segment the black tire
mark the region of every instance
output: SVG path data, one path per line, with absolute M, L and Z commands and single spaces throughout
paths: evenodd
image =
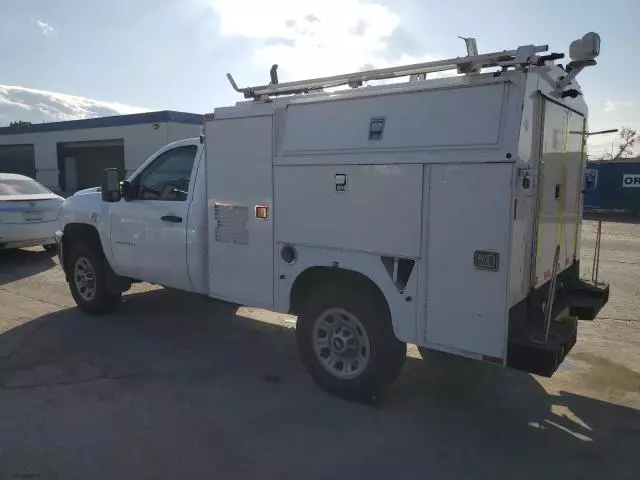
M 121 293 L 114 293 L 109 291 L 107 287 L 107 269 L 110 268 L 101 251 L 89 245 L 83 244 L 72 245 L 68 260 L 68 267 L 70 271 L 70 278 L 69 285 L 71 293 L 76 303 L 80 309 L 88 313 L 97 314 L 107 313 L 113 311 L 120 301 Z M 93 269 L 95 281 L 94 280 L 95 291 L 91 298 L 87 298 L 79 289 L 77 277 L 75 270 L 77 262 L 83 258 Z
M 395 337 L 389 312 L 385 301 L 374 287 L 349 285 L 340 283 L 323 286 L 311 294 L 297 322 L 296 333 L 298 347 L 303 363 L 316 383 L 326 392 L 350 401 L 369 402 L 396 379 L 400 372 L 406 357 L 406 345 Z M 331 373 L 321 361 L 314 348 L 314 326 L 329 309 L 338 309 L 343 310 L 356 317 L 364 328 L 370 346 L 368 362 L 359 375 L 345 379 Z
M 57 252 L 57 245 L 55 244 L 48 244 L 42 246 L 44 250 L 48 253 L 53 254 Z

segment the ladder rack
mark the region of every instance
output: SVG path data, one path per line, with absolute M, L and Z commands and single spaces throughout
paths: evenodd
M 510 67 L 521 68 L 534 64 L 541 65 L 546 61 L 563 58 L 563 54 L 553 54 L 543 57 L 539 57 L 535 54 L 549 50 L 547 45 L 528 45 L 518 47 L 517 49 L 478 55 L 471 55 L 443 60 L 392 67 L 298 81 L 278 83 L 276 74 L 277 64 L 271 68 L 271 84 L 239 88 L 229 72 L 227 77 L 233 88 L 238 92 L 243 94 L 245 98 L 252 98 L 256 100 L 263 100 L 273 96 L 307 93 L 341 85 L 348 85 L 355 88 L 361 86 L 365 82 L 373 80 L 380 80 L 452 70 L 456 70 L 462 74 L 474 74 L 483 68 L 500 67 L 504 70 Z

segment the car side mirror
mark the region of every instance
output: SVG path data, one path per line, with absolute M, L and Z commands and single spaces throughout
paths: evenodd
M 108 168 L 104 170 L 101 189 L 102 199 L 105 202 L 116 202 L 120 201 L 122 195 L 120 185 L 120 175 L 117 168 Z

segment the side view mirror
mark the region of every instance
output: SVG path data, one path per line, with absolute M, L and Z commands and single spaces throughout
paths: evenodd
M 120 176 L 117 168 L 106 168 L 104 171 L 101 189 L 102 199 L 105 202 L 117 202 L 121 200 Z

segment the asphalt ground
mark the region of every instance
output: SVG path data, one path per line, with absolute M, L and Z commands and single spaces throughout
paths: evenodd
M 143 284 L 134 286 L 115 314 L 94 318 L 76 309 L 56 259 L 39 248 L 0 252 L 0 479 L 176 479 L 199 478 L 243 479 L 512 478 L 638 478 L 640 459 L 640 224 L 604 222 L 599 278 L 611 282 L 612 298 L 595 322 L 581 322 L 578 343 L 554 377 L 546 379 L 444 354 L 430 353 L 424 361 L 413 346 L 398 383 L 373 406 L 344 402 L 319 391 L 305 372 L 296 353 L 293 318 Z M 586 222 L 582 240 L 583 275 L 590 276 L 596 223 Z

